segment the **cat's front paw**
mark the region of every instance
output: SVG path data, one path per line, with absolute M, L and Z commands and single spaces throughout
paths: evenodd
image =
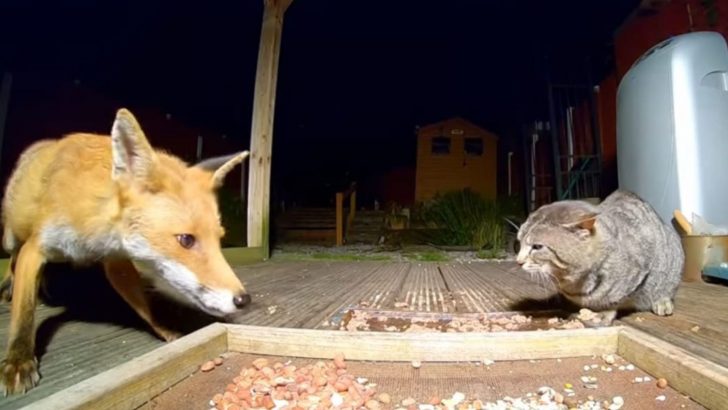
M 663 297 L 653 303 L 651 309 L 653 313 L 659 316 L 668 316 L 673 314 L 674 306 L 671 298 L 667 297 Z
M 33 356 L 29 359 L 13 358 L 11 354 L 9 357 L 4 360 L 0 366 L 2 370 L 2 379 L 4 395 L 19 393 L 26 393 L 26 391 L 36 386 L 40 378 L 37 368 L 37 361 Z

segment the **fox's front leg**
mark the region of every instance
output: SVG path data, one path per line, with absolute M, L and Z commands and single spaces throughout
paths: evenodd
M 41 271 L 45 263 L 45 259 L 41 252 L 39 242 L 36 238 L 32 237 L 20 248 L 15 265 L 14 274 L 10 277 L 12 289 L 12 298 L 8 345 L 6 356 L 2 364 L 2 379 L 5 395 L 20 392 L 24 393 L 38 383 L 40 376 L 37 370 L 37 361 L 34 354 L 35 346 L 35 334 L 34 317 Z
M 179 333 L 170 330 L 156 322 L 153 318 L 147 297 L 144 291 L 143 282 L 139 273 L 130 261 L 126 260 L 115 259 L 113 260 L 104 260 L 104 267 L 106 276 L 112 286 L 129 305 L 136 311 L 139 316 L 147 322 L 160 337 L 167 341 L 171 341 L 179 337 Z

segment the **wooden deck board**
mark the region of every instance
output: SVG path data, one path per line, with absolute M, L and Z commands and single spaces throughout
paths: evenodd
M 471 263 L 469 264 L 448 264 L 440 265 L 440 269 L 452 292 L 456 311 L 465 313 L 476 312 L 487 312 L 521 310 L 519 306 L 523 300 L 532 300 L 545 299 L 555 293 L 525 278 L 527 274 L 520 270 L 508 270 L 499 263 Z
M 621 320 L 622 322 L 698 355 L 722 366 L 728 367 L 728 287 L 701 283 L 682 283 L 676 298 L 676 311 L 674 315 L 662 318 L 649 314 L 634 314 Z
M 346 291 L 342 292 L 338 292 L 338 297 L 330 299 L 328 305 L 321 311 L 311 316 L 309 320 L 305 322 L 305 327 L 314 328 L 329 328 L 323 321 L 328 321 L 333 316 L 350 306 L 358 305 L 361 301 L 383 299 L 388 300 L 386 288 L 389 282 L 397 283 L 400 279 L 401 273 L 408 268 L 404 264 L 396 263 L 366 262 L 361 265 L 367 267 L 368 273 L 356 273 L 353 275 L 348 275 L 351 286 L 346 286 Z M 351 262 L 346 264 L 352 268 L 360 263 L 356 262 Z M 336 284 L 331 284 L 332 288 L 336 288 Z
M 290 327 L 313 327 L 328 315 L 328 309 L 350 295 L 361 295 L 362 291 L 355 292 L 356 288 L 369 277 L 373 271 L 381 267 L 380 263 L 318 263 L 314 269 L 298 268 L 294 272 L 286 273 L 270 282 L 266 280 L 256 281 L 250 280 L 249 292 L 253 293 L 254 300 L 250 310 L 235 321 L 239 323 L 267 326 Z M 256 295 L 264 295 L 256 301 Z M 240 272 L 245 278 L 245 272 Z
M 64 309 L 58 307 L 40 306 L 37 311 L 37 321 L 39 325 L 39 336 L 37 343 L 44 353 L 40 357 L 40 371 L 42 378 L 41 384 L 26 395 L 0 398 L 0 409 L 16 409 L 31 403 L 50 394 L 75 384 L 89 377 L 121 364 L 161 346 L 163 342 L 144 330 L 107 323 L 90 323 L 74 321 L 70 318 L 64 316 Z M 9 320 L 9 308 L 3 304 L 0 308 L 0 347 L 4 353 L 7 343 L 7 332 Z
M 543 300 L 554 294 L 547 287 L 536 282 L 513 263 L 456 263 L 368 261 L 364 262 L 274 261 L 238 267 L 236 271 L 253 295 L 253 305 L 235 321 L 252 325 L 298 328 L 328 328 L 324 323 L 348 308 L 365 302 L 371 308 L 393 310 L 396 302 L 409 302 L 408 310 L 428 312 L 480 312 L 512 310 L 526 306 L 526 310 L 539 309 L 538 306 L 521 304 L 525 300 Z M 26 395 L 0 398 L 0 409 L 15 409 L 139 356 L 163 344 L 138 321 L 103 320 L 106 306 L 102 303 L 106 297 L 97 297 L 90 308 L 100 316 L 90 321 L 61 307 L 39 306 L 38 313 L 41 384 Z M 681 286 L 676 301 L 676 314 L 664 319 L 647 313 L 634 314 L 622 319 L 623 323 L 637 328 L 723 366 L 728 366 L 728 286 L 686 283 Z M 9 318 L 8 305 L 0 305 L 0 348 L 5 348 Z
M 376 306 L 376 308 L 387 309 L 395 309 L 395 303 L 399 302 L 408 303 L 407 310 L 426 312 L 450 312 L 454 311 L 451 295 L 448 286 L 435 263 L 425 263 L 416 265 L 412 268 L 407 270 L 405 275 L 400 282 L 401 284 L 396 300 L 390 300 L 389 303 Z

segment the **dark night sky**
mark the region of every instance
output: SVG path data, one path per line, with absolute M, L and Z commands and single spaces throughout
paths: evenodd
M 459 114 L 508 138 L 516 136 L 519 125 L 544 116 L 547 66 L 558 80 L 584 82 L 588 66 L 595 81 L 609 68 L 610 41 L 614 30 L 637 4 L 638 0 L 508 1 L 474 0 L 427 1 L 381 0 L 294 0 L 285 20 L 280 62 L 274 144 L 274 162 L 281 175 L 299 158 L 331 169 L 332 163 L 320 160 L 335 152 L 356 151 L 354 166 L 366 171 L 368 162 L 385 166 L 413 163 L 414 127 Z M 61 2 L 21 0 L 3 0 L 0 12 L 0 66 L 15 72 L 36 72 L 50 78 L 79 78 L 86 85 L 124 102 L 158 107 L 191 124 L 239 138 L 243 147 L 248 145 L 254 80 L 263 0 L 242 0 L 209 2 L 68 0 Z

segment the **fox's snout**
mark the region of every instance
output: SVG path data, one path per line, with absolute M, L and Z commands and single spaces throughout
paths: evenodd
M 243 285 L 230 269 L 229 275 L 218 276 L 197 282 L 201 285 L 193 288 L 195 293 L 191 298 L 197 301 L 200 308 L 213 316 L 224 317 L 235 314 L 250 305 L 252 300 L 251 296 Z M 211 279 L 216 283 L 213 285 L 209 284 Z
M 234 297 L 233 299 L 233 303 L 238 309 L 242 309 L 243 308 L 251 303 L 251 297 L 248 293 L 242 292 Z

